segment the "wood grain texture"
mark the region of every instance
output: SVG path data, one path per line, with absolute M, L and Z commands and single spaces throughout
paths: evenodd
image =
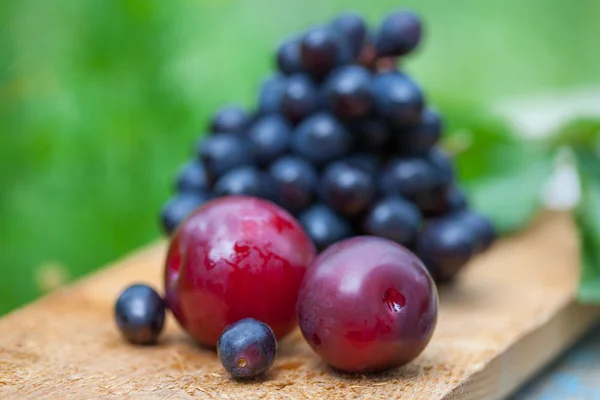
M 523 234 L 500 242 L 490 251 L 472 262 L 469 268 L 453 286 L 440 288 L 440 320 L 431 344 L 419 358 L 407 366 L 384 374 L 369 376 L 349 376 L 333 373 L 313 354 L 297 332 L 282 342 L 276 365 L 262 382 L 239 384 L 228 378 L 213 352 L 195 346 L 170 318 L 160 346 L 141 348 L 129 345 L 121 339 L 113 323 L 113 304 L 120 291 L 133 282 L 147 282 L 160 288 L 165 243 L 155 244 L 71 286 L 60 290 L 0 320 L 0 398 L 165 398 L 313 398 L 342 399 L 346 398 L 459 399 L 498 399 L 506 396 L 571 343 L 600 317 L 600 309 L 575 305 L 573 298 L 578 268 L 578 245 L 576 227 L 566 214 L 546 214 Z

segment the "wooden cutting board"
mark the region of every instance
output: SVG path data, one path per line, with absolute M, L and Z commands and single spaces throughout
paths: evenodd
M 170 318 L 160 346 L 145 348 L 133 347 L 122 340 L 113 322 L 113 304 L 120 291 L 131 283 L 146 282 L 160 288 L 165 243 L 155 244 L 71 286 L 60 290 L 0 320 L 0 398 L 111 398 L 136 397 L 145 399 L 170 397 L 177 398 L 297 398 L 436 399 L 499 399 L 509 394 L 534 373 L 560 353 L 600 317 L 600 309 L 577 305 L 574 301 L 578 267 L 578 242 L 576 229 L 568 214 L 547 213 L 522 235 L 501 241 L 487 253 L 472 262 L 469 268 L 453 286 L 441 288 L 439 322 L 431 344 L 419 358 L 407 366 L 384 374 L 369 376 L 340 375 L 329 370 L 311 351 L 297 332 L 282 342 L 275 366 L 263 381 L 251 383 L 237 383 L 229 379 L 213 352 L 195 346 Z

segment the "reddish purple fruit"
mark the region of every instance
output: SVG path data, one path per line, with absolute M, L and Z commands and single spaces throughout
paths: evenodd
M 305 338 L 316 353 L 334 368 L 349 372 L 374 372 L 404 365 L 418 356 L 426 347 L 432 336 L 437 321 L 437 291 L 432 279 L 421 261 L 407 249 L 387 239 L 369 236 L 361 236 L 339 242 L 321 253 L 307 273 L 300 289 L 297 308 L 299 325 Z
M 297 221 L 283 209 L 265 200 L 241 196 L 231 196 L 207 202 L 181 224 L 174 235 L 168 252 L 165 271 L 165 300 L 182 327 L 197 341 L 208 346 L 215 346 L 224 328 L 229 325 L 244 318 L 254 318 L 268 324 L 273 330 L 276 337 L 280 338 L 290 332 L 296 324 L 295 306 L 299 287 L 307 269 L 315 257 L 314 246 Z

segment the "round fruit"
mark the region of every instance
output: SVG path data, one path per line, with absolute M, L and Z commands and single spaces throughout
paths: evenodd
M 478 212 L 471 210 L 463 210 L 456 216 L 475 234 L 477 241 L 475 248 L 475 253 L 478 254 L 488 250 L 495 241 L 497 234 L 490 220 Z
M 425 348 L 432 336 L 437 320 L 437 292 L 434 284 L 426 269 L 418 258 L 405 248 L 387 239 L 367 236 L 360 236 L 336 243 L 318 256 L 313 265 L 308 271 L 300 289 L 297 308 L 299 325 L 305 338 L 315 352 L 336 369 L 351 372 L 364 372 L 379 371 L 403 365 L 417 357 Z
M 342 35 L 350 49 L 352 58 L 355 59 L 359 56 L 366 38 L 367 29 L 365 21 L 359 14 L 351 12 L 346 12 L 341 14 L 340 14 L 332 21 L 331 25 L 334 30 Z
M 320 191 L 324 202 L 341 214 L 350 217 L 358 214 L 369 207 L 376 194 L 376 186 L 374 180 L 371 175 L 360 168 L 344 162 L 334 162 L 326 167 L 322 175 Z
M 183 220 L 195 210 L 211 198 L 211 195 L 206 192 L 184 192 L 174 196 L 163 206 L 160 217 L 160 220 L 163 231 L 169 236 Z
M 382 22 L 375 39 L 376 50 L 379 57 L 392 56 L 402 56 L 410 52 L 417 47 L 420 41 L 422 32 L 421 21 L 417 15 L 409 11 L 399 11 L 387 16 Z
M 455 277 L 458 272 L 465 266 L 475 253 L 478 245 L 478 239 L 474 230 L 464 223 L 463 219 L 458 215 L 451 215 L 443 218 L 429 220 L 425 227 L 417 239 L 416 251 L 427 267 L 434 278 L 439 281 L 448 281 Z
M 378 74 L 373 78 L 373 95 L 379 114 L 396 127 L 404 127 L 416 124 L 420 121 L 421 114 L 424 104 L 424 97 L 422 91 L 415 82 L 405 75 L 399 72 L 387 72 Z
M 269 114 L 281 112 L 281 106 L 283 95 L 287 85 L 285 77 L 279 74 L 275 74 L 262 81 L 258 97 L 258 109 L 261 114 Z
M 232 169 L 243 166 L 251 165 L 253 162 L 248 142 L 244 139 L 232 133 L 224 133 L 210 136 L 200 142 L 198 146 L 198 152 L 200 160 L 202 161 L 211 179 L 216 179 Z
M 116 302 L 114 311 L 117 325 L 125 339 L 134 344 L 146 345 L 155 344 L 163 328 L 165 319 L 165 305 L 161 296 L 148 286 L 140 284 L 136 284 L 129 287 L 123 291 Z
M 281 205 L 288 210 L 295 212 L 302 210 L 310 205 L 314 197 L 318 183 L 318 174 L 314 167 L 308 162 L 302 159 L 292 156 L 288 156 L 279 159 L 273 163 L 269 169 L 270 180 L 272 187 L 272 195 L 275 202 Z
M 255 318 L 268 324 L 279 338 L 290 332 L 296 323 L 294 310 L 299 286 L 307 268 L 313 261 L 315 254 L 314 246 L 300 225 L 288 212 L 268 201 L 249 197 L 230 196 L 211 201 L 200 208 L 183 222 L 172 239 L 167 256 L 165 271 L 165 289 L 167 304 L 183 328 L 197 341 L 208 346 L 215 346 L 221 333 L 226 326 L 245 318 Z
M 217 349 L 219 358 L 222 364 L 232 377 L 236 379 L 254 378 L 267 372 L 272 365 L 275 359 L 277 350 L 277 343 L 273 332 L 269 326 L 257 320 L 251 318 L 247 318 L 232 324 L 225 328 L 217 344 Z
M 278 115 L 268 115 L 257 120 L 248 132 L 250 147 L 254 158 L 260 165 L 267 165 L 287 151 L 290 142 L 292 129 L 285 119 Z
M 302 212 L 299 216 L 299 220 L 306 231 L 311 238 L 318 251 L 321 251 L 333 244 L 341 240 L 353 236 L 352 228 L 348 222 L 325 205 L 317 204 Z
M 300 56 L 300 40 L 294 37 L 286 40 L 280 45 L 277 51 L 276 59 L 279 70 L 285 74 L 289 75 L 301 72 L 302 68 Z
M 230 171 L 221 177 L 216 183 L 214 187 L 214 194 L 218 196 L 243 195 L 259 197 L 266 197 L 268 193 L 267 192 L 269 186 L 265 179 L 265 174 L 255 167 L 249 166 L 245 166 Z
M 177 191 L 182 192 L 201 192 L 207 190 L 211 184 L 206 170 L 202 163 L 195 161 L 191 161 L 184 165 L 179 172 L 176 185 Z
M 381 199 L 375 204 L 369 212 L 364 222 L 364 230 L 366 234 L 383 237 L 404 245 L 411 244 L 417 234 L 422 218 L 419 209 L 413 204 L 398 196 Z
M 428 163 L 426 159 L 418 157 L 399 157 L 391 160 L 383 172 L 380 178 L 380 186 L 382 191 L 387 195 L 399 195 L 411 199 L 421 196 L 428 193 L 435 187 L 436 181 L 436 173 L 432 166 Z
M 313 77 L 319 79 L 325 76 L 338 65 L 341 57 L 342 46 L 337 35 L 329 27 L 315 27 L 307 32 L 301 40 L 300 49 L 300 54 L 301 64 L 304 70 Z
M 340 68 L 334 72 L 328 80 L 325 86 L 326 90 L 326 99 L 330 109 L 335 116 L 342 119 L 352 119 L 365 116 L 369 113 L 372 104 L 371 93 L 371 74 L 363 67 L 353 65 Z
M 215 133 L 242 133 L 246 127 L 249 121 L 249 117 L 246 111 L 241 107 L 234 105 L 229 105 L 221 108 L 213 115 L 210 127 L 211 131 Z
M 350 165 L 361 169 L 371 176 L 374 181 L 377 181 L 377 178 L 379 175 L 381 167 L 380 162 L 376 156 L 372 154 L 366 153 L 356 153 L 352 155 L 343 159 L 342 161 Z
M 325 113 L 318 113 L 303 121 L 297 128 L 293 135 L 292 142 L 292 150 L 297 154 L 316 164 L 323 164 L 343 156 L 351 149 L 352 143 L 352 138 L 349 132 L 332 115 Z
M 293 123 L 297 123 L 310 115 L 318 109 L 320 101 L 317 89 L 309 78 L 304 75 L 297 74 L 292 76 L 287 80 L 286 85 L 281 98 L 281 110 L 286 118 Z

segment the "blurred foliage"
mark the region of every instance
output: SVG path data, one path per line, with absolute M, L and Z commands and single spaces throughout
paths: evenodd
M 600 3 L 596 0 L 508 0 L 501 2 L 470 0 L 371 1 L 345 0 L 316 1 L 266 0 L 52 0 L 5 0 L 0 3 L 0 202 L 0 314 L 38 296 L 38 276 L 61 265 L 69 274 L 55 273 L 51 275 L 76 277 L 158 237 L 156 213 L 171 190 L 171 180 L 178 166 L 190 155 L 191 142 L 202 133 L 208 113 L 227 101 L 252 106 L 259 80 L 272 68 L 273 49 L 283 37 L 311 24 L 322 22 L 337 12 L 349 9 L 360 11 L 373 22 L 397 7 L 409 7 L 423 15 L 427 28 L 426 41 L 417 55 L 406 62 L 406 68 L 424 85 L 430 101 L 438 106 L 455 129 L 469 127 L 470 116 L 496 99 L 549 89 L 581 85 L 597 80 L 600 62 L 596 39 L 600 36 Z M 461 163 L 461 174 L 470 179 L 484 179 L 472 162 Z M 489 173 L 501 181 L 510 175 L 497 171 Z M 513 148 L 509 139 L 498 138 L 509 152 Z M 527 151 L 518 158 L 527 163 Z

